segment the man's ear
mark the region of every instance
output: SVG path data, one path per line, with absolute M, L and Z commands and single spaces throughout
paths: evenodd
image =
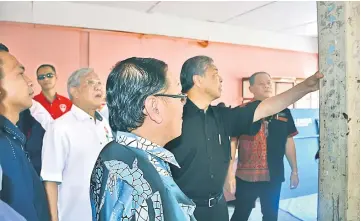
M 158 124 L 162 123 L 163 120 L 159 109 L 159 104 L 160 100 L 153 96 L 150 96 L 146 98 L 144 108 L 144 114 L 148 116 L 150 119 Z
M 253 92 L 253 87 L 251 86 L 249 86 L 249 90 L 252 94 Z
M 78 98 L 79 96 L 79 89 L 75 87 L 71 87 L 73 88 L 70 88 L 70 93 L 73 98 Z
M 198 87 L 201 87 L 202 83 L 201 85 L 202 81 L 202 77 L 199 75 L 193 75 L 192 80 L 193 78 L 194 85 Z
M 1 103 L 6 96 L 6 93 L 4 89 L 1 87 L 0 88 L 0 101 Z

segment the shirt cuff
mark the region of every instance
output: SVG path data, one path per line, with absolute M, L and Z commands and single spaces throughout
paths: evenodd
M 296 131 L 288 135 L 288 138 L 290 138 L 295 136 L 300 132 Z
M 43 181 L 55 182 L 60 183 L 62 182 L 62 174 L 49 173 L 41 171 L 41 177 Z

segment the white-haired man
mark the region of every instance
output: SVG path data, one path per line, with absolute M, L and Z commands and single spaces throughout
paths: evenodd
M 98 155 L 104 146 L 113 139 L 110 127 L 107 120 L 100 114 L 96 111 L 103 101 L 103 95 L 102 84 L 97 74 L 92 69 L 84 68 L 76 71 L 69 77 L 67 85 L 69 96 L 73 104 L 71 110 L 59 118 L 50 125 L 44 136 L 42 154 L 42 165 L 41 176 L 45 182 L 45 186 L 48 198 L 52 221 L 77 221 L 81 220 L 88 221 L 92 220 L 92 215 L 89 195 L 90 181 L 91 173 Z

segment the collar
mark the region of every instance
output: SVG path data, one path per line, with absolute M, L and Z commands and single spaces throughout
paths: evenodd
M 87 119 L 93 120 L 93 117 L 80 108 L 73 104 L 71 108 L 71 111 L 77 119 L 82 121 L 85 120 L 89 120 Z M 97 111 L 95 111 L 95 116 L 96 120 L 101 121 L 103 120 L 103 116 Z
M 244 103 L 243 103 L 240 105 L 238 106 L 242 107 L 254 102 L 259 102 L 259 103 L 263 101 L 259 100 L 258 100 L 254 98 L 252 98 L 252 99 Z
M 49 103 L 50 103 L 46 98 L 44 94 L 43 95 L 43 91 L 41 91 L 39 95 L 42 99 Z M 61 100 L 61 98 L 56 92 L 55 94 L 55 99 L 53 100 Z
M 56 99 L 60 101 L 61 100 L 61 96 L 59 96 L 56 92 L 55 96 L 55 100 Z
M 204 113 L 204 110 L 199 108 L 188 98 L 186 104 L 184 106 L 184 111 L 186 114 L 187 115 L 193 115 L 199 113 Z M 209 105 L 207 111 L 211 110 L 212 105 Z
M 0 115 L 0 124 L 1 130 L 5 133 L 10 135 L 15 140 L 19 140 L 23 146 L 26 142 L 26 138 L 25 135 L 21 132 L 19 128 L 12 123 L 5 117 L 2 115 Z
M 180 167 L 174 156 L 171 152 L 164 148 L 144 138 L 138 136 L 134 134 L 125 132 L 119 132 L 119 130 L 116 134 L 116 142 L 123 145 L 128 146 L 135 148 L 140 149 L 146 152 L 151 155 L 155 156 L 163 160 L 164 161 L 176 166 L 180 169 Z

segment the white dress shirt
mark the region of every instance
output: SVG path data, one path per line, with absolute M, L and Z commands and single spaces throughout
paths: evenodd
M 58 211 L 59 221 L 92 221 L 92 214 L 89 194 L 91 174 L 97 158 L 103 147 L 113 139 L 112 133 L 107 120 L 98 113 L 96 115 L 98 116 L 96 121 L 89 115 L 74 104 L 71 110 L 56 120 L 50 125 L 44 136 L 42 154 L 42 165 L 41 176 L 44 181 L 59 182 L 58 191 Z M 103 117 L 102 121 L 98 120 Z

